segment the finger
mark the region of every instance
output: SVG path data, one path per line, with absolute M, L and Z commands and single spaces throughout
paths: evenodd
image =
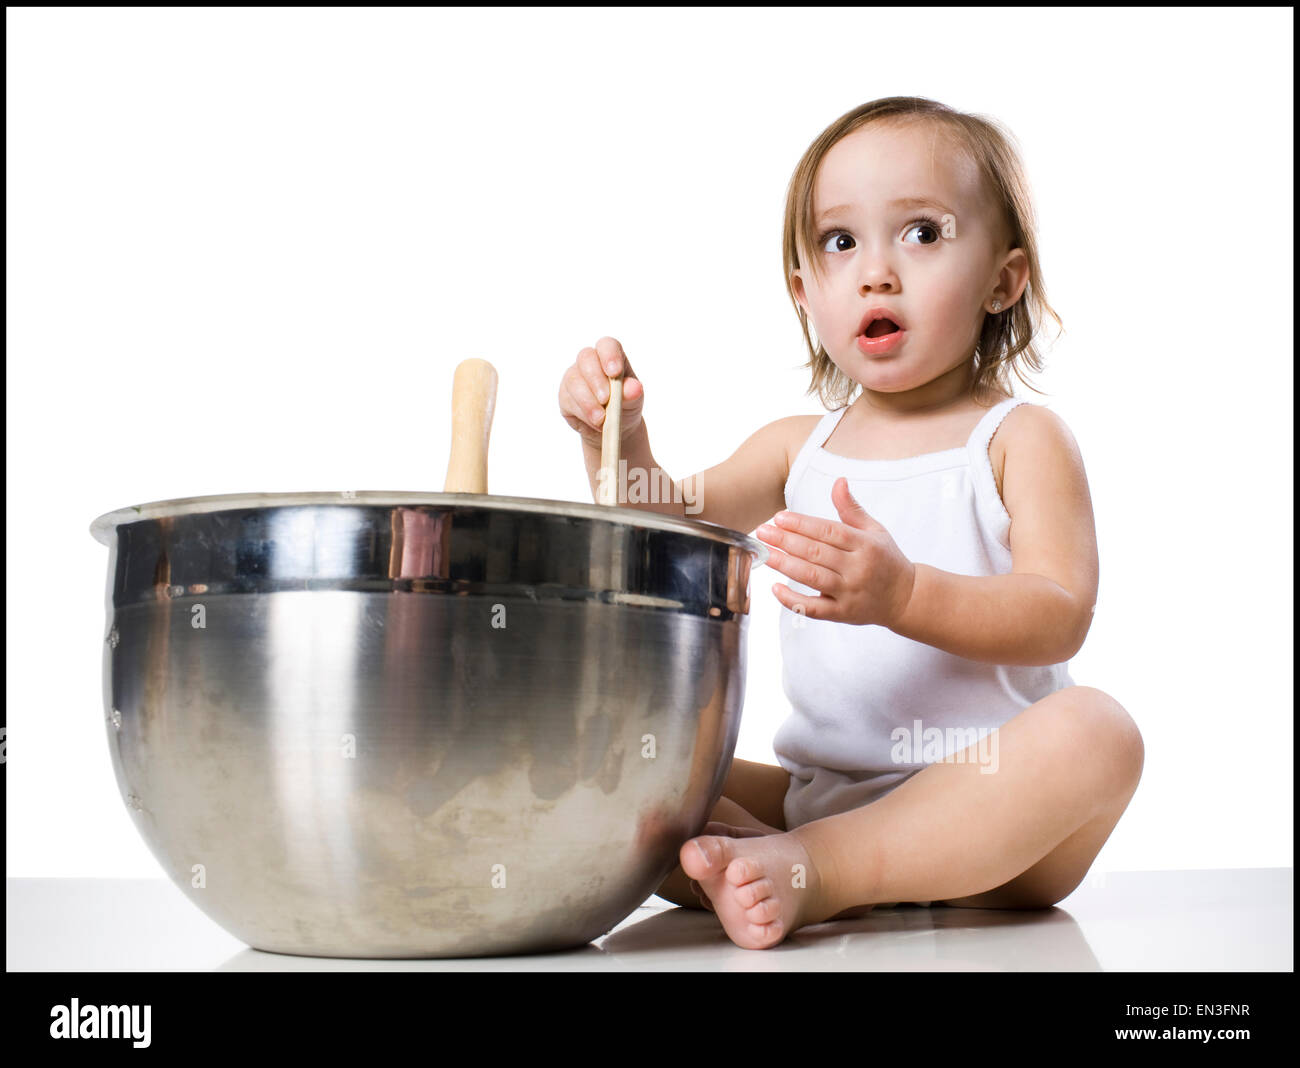
M 601 359 L 596 349 L 588 347 L 580 352 L 577 365 L 584 382 L 602 408 L 609 402 L 609 377 L 604 372 Z
M 602 408 L 608 404 L 610 392 L 610 377 L 602 365 L 601 358 L 596 349 L 588 347 L 579 354 L 578 366 L 584 380 Z M 639 380 L 623 375 L 623 399 L 622 408 L 625 413 L 634 414 L 639 411 L 644 391 Z
M 775 522 L 761 525 L 756 532 L 760 538 L 766 542 L 779 547 L 786 553 L 838 574 L 843 574 L 851 551 L 860 548 L 860 540 L 842 538 L 835 530 L 830 531 L 831 542 L 800 533 L 793 529 L 779 526 Z M 848 545 L 840 546 L 842 541 L 849 541 Z M 809 522 L 808 527 L 815 527 L 815 522 Z
M 814 564 L 790 551 L 769 546 L 770 552 L 766 565 L 781 573 L 825 594 L 835 592 L 840 589 L 843 579 L 842 574 L 822 565 Z M 761 529 L 756 532 L 757 537 L 766 543 L 766 536 Z
M 859 540 L 854 529 L 840 522 L 790 511 L 782 511 L 773 516 L 770 525 L 780 531 L 823 543 L 841 551 L 849 551 L 859 546 Z
M 798 565 L 798 561 L 794 560 L 785 553 L 775 547 L 769 547 L 769 557 L 766 563 L 767 566 L 789 577 L 799 579 L 790 571 Z M 763 541 L 763 536 L 758 534 L 759 539 Z
M 834 613 L 834 600 L 828 597 L 810 597 L 796 593 L 787 585 L 778 583 L 772 586 L 773 593 L 781 604 L 792 611 L 811 619 L 829 619 Z
M 569 399 L 568 411 L 582 420 L 588 427 L 598 430 L 603 422 L 604 410 L 582 377 L 570 374 L 564 382 Z
M 599 356 L 602 370 L 611 377 L 617 377 L 621 374 L 625 378 L 634 377 L 634 373 L 621 344 L 617 339 L 610 337 L 603 337 L 596 343 L 595 348 Z
M 565 383 L 568 393 L 571 410 L 589 426 L 598 428 L 600 420 L 603 416 L 603 406 L 598 397 L 588 385 L 585 378 L 580 374 L 571 372 Z
M 853 528 L 864 530 L 874 529 L 880 525 L 855 498 L 849 488 L 847 479 L 841 476 L 832 487 L 832 501 L 845 524 Z

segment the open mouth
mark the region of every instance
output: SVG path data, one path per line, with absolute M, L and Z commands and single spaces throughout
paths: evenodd
M 870 338 L 876 338 L 885 336 L 896 332 L 900 329 L 898 325 L 891 320 L 887 319 L 877 319 L 870 324 L 865 332 L 865 337 Z

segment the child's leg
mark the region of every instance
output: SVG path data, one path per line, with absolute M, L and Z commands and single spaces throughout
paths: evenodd
M 870 868 L 885 901 L 927 900 L 940 904 L 976 907 L 1044 908 L 1053 905 L 1077 888 L 1136 791 L 1145 755 L 1139 730 L 1124 708 L 1110 696 L 1094 688 L 1075 686 L 1048 696 L 1022 712 L 998 730 L 998 770 L 984 775 L 977 763 L 979 745 L 964 753 L 965 763 L 943 763 L 925 769 L 880 801 L 884 807 L 870 816 L 877 856 Z M 841 844 L 836 856 L 846 858 L 845 875 L 850 881 L 860 878 L 864 865 Z M 924 826 L 940 810 L 950 813 L 946 826 Z
M 785 832 L 784 803 L 791 775 L 781 767 L 735 758 L 732 762 L 731 769 L 725 783 L 723 793 L 747 813 L 757 818 L 760 824 Z M 750 826 L 746 823 L 738 823 L 734 820 L 722 820 L 740 826 Z
M 685 873 L 703 886 L 732 940 L 751 949 L 774 945 L 799 926 L 835 917 L 861 906 L 885 902 L 923 901 L 973 907 L 1047 907 L 1066 896 L 1082 879 L 1134 793 L 1144 760 L 1140 734 L 1124 708 L 1100 690 L 1076 686 L 1054 693 L 1024 710 L 998 730 L 996 751 L 986 742 L 924 769 L 877 802 L 764 838 L 698 837 L 684 844 L 679 858 Z M 982 774 L 980 761 L 995 751 L 998 770 Z M 802 866 L 802 885 L 790 876 L 796 865 Z

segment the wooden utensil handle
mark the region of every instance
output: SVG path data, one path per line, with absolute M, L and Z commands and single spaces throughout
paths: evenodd
M 487 452 L 496 396 L 498 376 L 495 368 L 485 360 L 474 358 L 461 362 L 455 370 L 452 398 L 452 442 L 444 489 L 446 493 L 487 493 Z
M 618 506 L 618 484 L 620 457 L 621 420 L 623 380 L 621 376 L 609 379 L 609 397 L 605 410 L 603 425 L 601 463 L 598 485 L 598 503 Z

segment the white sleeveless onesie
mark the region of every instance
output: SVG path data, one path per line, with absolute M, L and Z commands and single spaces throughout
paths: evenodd
M 779 625 L 783 660 L 783 688 L 792 710 L 772 743 L 779 763 L 791 776 L 783 810 L 787 829 L 862 806 L 883 797 L 924 767 L 975 743 L 980 738 L 982 763 L 993 766 L 997 743 L 987 733 L 1046 695 L 1074 684 L 1065 663 L 1046 666 L 1004 666 L 969 660 L 895 634 L 886 627 L 816 620 L 782 608 Z M 848 407 L 826 414 L 794 460 L 785 488 L 787 510 L 841 521 L 830 496 L 835 480 L 846 476 L 851 494 L 887 530 L 907 559 L 966 576 L 1010 573 L 1009 516 L 998 494 L 988 450 L 996 429 L 1010 409 L 1027 401 L 1009 397 L 986 412 L 963 447 L 896 460 L 850 459 L 821 449 Z M 816 597 L 815 590 L 783 575 L 782 580 L 798 593 Z

